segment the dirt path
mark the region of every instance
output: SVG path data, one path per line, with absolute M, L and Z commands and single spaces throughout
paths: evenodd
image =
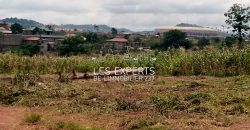
M 18 129 L 21 123 L 22 123 L 22 119 L 23 119 L 25 114 L 29 112 L 29 110 L 25 108 L 15 107 L 10 107 L 0 106 L 0 130 L 9 130 Z
M 244 122 L 237 124 L 236 124 L 230 127 L 229 130 L 250 130 L 250 121 L 246 121 L 248 122 Z

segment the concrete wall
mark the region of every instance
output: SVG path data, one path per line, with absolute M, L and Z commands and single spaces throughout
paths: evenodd
M 5 51 L 11 49 L 9 48 L 17 47 L 22 44 L 22 40 L 23 41 L 22 35 L 14 34 L 3 34 L 0 38 L 0 51 Z

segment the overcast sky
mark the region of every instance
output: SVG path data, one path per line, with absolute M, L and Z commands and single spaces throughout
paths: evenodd
M 38 0 L 0 0 L 0 19 L 8 17 L 13 17 L 30 19 L 47 24 L 105 24 L 116 27 L 126 27 L 133 30 L 151 30 L 157 27 L 167 25 L 175 25 L 182 22 L 196 24 L 206 26 L 219 26 L 225 23 L 224 22 L 225 18 L 223 14 L 235 3 L 241 3 L 250 6 L 250 0 Z

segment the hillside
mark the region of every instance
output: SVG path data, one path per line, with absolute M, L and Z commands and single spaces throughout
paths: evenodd
M 83 30 L 87 32 L 94 32 L 95 30 L 95 26 L 98 26 L 99 27 L 99 31 L 104 32 L 110 32 L 112 27 L 105 25 L 96 25 L 88 24 L 78 25 L 70 24 L 67 24 L 63 25 L 58 25 L 59 28 L 74 29 Z M 8 23 L 17 23 L 21 24 L 24 28 L 35 27 L 41 27 L 45 26 L 44 24 L 33 20 L 24 19 L 14 18 L 7 18 L 0 20 L 1 21 L 3 22 L 4 21 Z M 117 28 L 118 31 L 121 32 L 132 32 L 131 30 L 124 28 L 120 28 L 122 29 Z
M 183 23 L 179 23 L 181 24 L 177 24 L 176 26 L 181 27 L 203 27 L 195 24 Z
M 3 22 L 4 21 L 8 23 L 18 23 L 22 25 L 22 26 L 26 28 L 33 27 L 38 27 L 45 26 L 41 23 L 37 22 L 33 20 L 22 19 L 14 18 L 7 18 L 0 20 L 1 21 Z
M 83 30 L 87 32 L 92 32 L 96 31 L 95 26 L 98 26 L 99 31 L 104 32 L 110 32 L 112 27 L 105 25 L 94 25 L 90 24 L 80 25 L 68 24 L 64 24 L 66 25 L 60 25 L 60 27 L 68 29 L 76 29 Z M 117 28 L 118 32 L 132 32 L 131 30 L 124 28 Z

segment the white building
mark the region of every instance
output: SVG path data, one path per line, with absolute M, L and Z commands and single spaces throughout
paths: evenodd
M 202 27 L 186 27 L 170 26 L 166 26 L 164 27 L 160 27 L 154 30 L 158 33 L 160 33 L 160 35 L 163 35 L 164 32 L 167 32 L 171 30 L 179 30 L 186 33 L 187 37 L 190 38 L 201 38 L 203 37 L 211 39 L 214 38 L 224 38 L 220 31 L 214 29 Z

